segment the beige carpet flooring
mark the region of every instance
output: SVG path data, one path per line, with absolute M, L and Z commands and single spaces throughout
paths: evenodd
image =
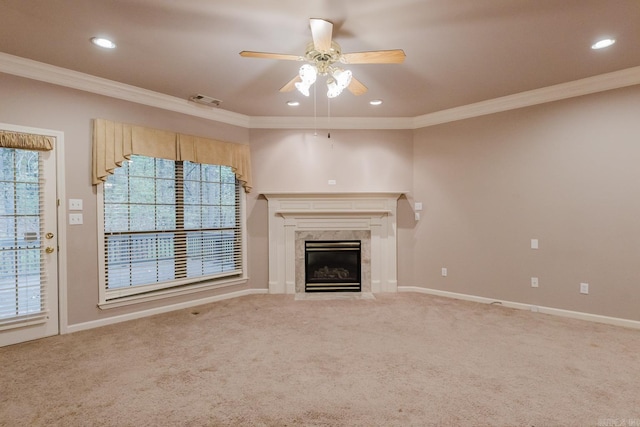
M 565 426 L 640 425 L 640 331 L 636 330 L 412 293 L 376 295 L 374 299 L 294 300 L 293 296 L 261 295 L 245 297 L 92 330 L 25 343 L 0 349 L 0 426 L 462 426 Z

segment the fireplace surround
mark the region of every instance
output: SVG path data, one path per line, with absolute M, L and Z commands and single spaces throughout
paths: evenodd
M 305 292 L 305 241 L 340 240 L 361 240 L 361 289 L 363 293 L 397 292 L 397 227 L 396 222 L 397 200 L 404 192 L 302 193 L 261 193 L 268 200 L 269 220 L 269 293 L 299 294 Z

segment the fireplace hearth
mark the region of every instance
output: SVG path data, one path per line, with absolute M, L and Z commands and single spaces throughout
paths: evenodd
M 313 241 L 305 241 L 305 292 L 361 292 L 361 240 L 315 240 Z

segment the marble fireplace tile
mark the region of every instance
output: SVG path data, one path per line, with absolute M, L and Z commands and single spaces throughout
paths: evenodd
M 295 293 L 305 293 L 305 248 L 304 242 L 310 240 L 361 240 L 361 292 L 371 293 L 371 234 L 370 230 L 304 230 L 295 232 Z

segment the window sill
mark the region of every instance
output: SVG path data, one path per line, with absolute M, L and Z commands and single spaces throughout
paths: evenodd
M 201 283 L 178 288 L 169 288 L 142 294 L 129 296 L 101 302 L 97 305 L 101 309 L 108 309 L 138 304 L 179 296 L 205 291 L 244 284 L 248 281 L 248 277 L 244 277 L 225 280 L 224 281 L 206 282 Z

